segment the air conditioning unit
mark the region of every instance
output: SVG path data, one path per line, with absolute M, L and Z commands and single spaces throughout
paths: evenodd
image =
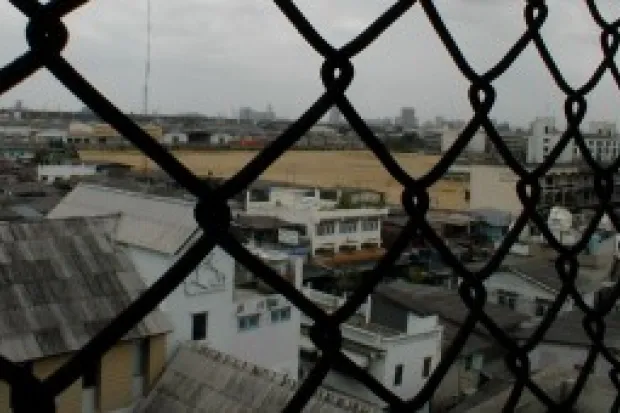
M 237 307 L 237 314 L 243 313 L 245 311 L 244 304 L 239 304 Z

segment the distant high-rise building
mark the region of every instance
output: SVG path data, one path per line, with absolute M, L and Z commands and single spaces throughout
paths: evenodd
M 412 129 L 417 128 L 418 122 L 415 113 L 415 109 L 412 107 L 401 107 L 400 125 L 404 129 Z
M 342 119 L 340 111 L 338 107 L 337 106 L 333 106 L 330 111 L 328 120 L 329 124 L 336 125 L 340 124 Z
M 239 120 L 242 121 L 252 121 L 253 119 L 253 112 L 252 108 L 248 107 L 241 107 L 239 111 Z

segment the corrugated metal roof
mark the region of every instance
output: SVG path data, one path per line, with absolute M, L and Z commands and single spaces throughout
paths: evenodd
M 109 216 L 94 218 L 78 218 L 12 223 L 0 223 L 0 353 L 11 360 L 17 362 L 75 351 L 82 346 L 132 302 L 146 287 L 130 261 L 119 248 L 114 246 L 108 231 L 118 217 Z M 171 324 L 160 311 L 154 311 L 132 330 L 124 339 L 161 334 L 171 330 Z
M 51 218 L 58 218 L 84 216 L 95 216 L 113 213 L 120 213 L 121 217 L 118 223 L 115 234 L 115 240 L 122 243 L 172 255 L 176 253 L 198 229 L 194 216 L 194 202 L 173 198 L 160 197 L 147 194 L 122 190 L 103 186 L 86 184 L 81 183 L 71 192 L 47 215 Z
M 167 366 L 158 383 L 145 399 L 133 410 L 138 413 L 173 412 L 186 413 L 239 412 L 281 412 L 298 388 L 296 381 L 266 369 L 255 366 L 196 343 L 187 343 L 182 345 Z M 369 413 L 379 413 L 381 409 L 320 388 L 302 411 L 306 413 L 344 413 L 348 412 Z

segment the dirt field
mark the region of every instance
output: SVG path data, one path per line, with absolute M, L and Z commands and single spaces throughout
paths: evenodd
M 372 188 L 386 192 L 389 202 L 400 203 L 402 188 L 385 170 L 370 151 L 293 151 L 288 152 L 268 169 L 262 177 L 265 179 L 329 187 L 338 186 L 348 186 Z M 198 175 L 207 175 L 211 170 L 214 176 L 230 177 L 256 155 L 256 151 L 234 151 L 200 152 L 176 151 L 175 156 Z M 81 158 L 85 160 L 113 161 L 128 164 L 138 168 L 145 168 L 145 157 L 136 151 L 80 151 Z M 418 176 L 429 170 L 437 162 L 438 156 L 411 154 L 397 154 L 395 157 L 402 167 L 414 176 Z M 147 167 L 152 170 L 155 166 L 150 160 Z

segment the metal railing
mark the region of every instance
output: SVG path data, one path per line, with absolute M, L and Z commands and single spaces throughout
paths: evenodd
M 194 216 L 205 232 L 158 281 L 60 368 L 42 381 L 5 358 L 0 357 L 0 379 L 9 382 L 14 412 L 54 412 L 54 398 L 80 377 L 89 361 L 98 359 L 186 278 L 217 244 L 315 321 L 310 335 L 321 356 L 284 411 L 300 412 L 332 367 L 348 373 L 386 402 L 394 412 L 411 412 L 423 406 L 432 396 L 476 325 L 482 325 L 507 353 L 505 361 L 516 380 L 504 409 L 512 412 L 525 388 L 552 411 L 571 411 L 598 357 L 605 357 L 613 367 L 609 377 L 617 388 L 620 364 L 604 344 L 605 318 L 620 295 L 618 285 L 596 309 L 585 305 L 574 284 L 579 265 L 576 256 L 586 245 L 603 214 L 608 214 L 617 229 L 620 223 L 610 204 L 613 187 L 613 173 L 618 170 L 620 159 L 607 166 L 598 165 L 589 152 L 579 129 L 587 109 L 586 97 L 608 72 L 619 86 L 620 73 L 614 60 L 620 41 L 619 20 L 611 22 L 601 17 L 595 0 L 583 0 L 601 33 L 602 60 L 590 78 L 580 88 L 571 88 L 564 78 L 547 47 L 541 33 L 549 12 L 544 0 L 528 0 L 524 6 L 525 31 L 498 63 L 483 73 L 476 72 L 470 65 L 442 19 L 432 0 L 398 0 L 360 34 L 338 50 L 320 36 L 292 1 L 275 0 L 275 4 L 302 36 L 324 60 L 319 73 L 326 90 L 309 109 L 235 175 L 217 187 L 198 178 L 108 100 L 62 57 L 61 53 L 68 42 L 69 34 L 62 18 L 85 4 L 88 0 L 52 0 L 43 4 L 33 0 L 9 0 L 29 20 L 25 34 L 30 49 L 0 70 L 0 95 L 45 67 L 72 93 L 198 199 Z M 402 202 L 409 216 L 408 222 L 390 249 L 367 276 L 356 292 L 335 312 L 328 315 L 287 281 L 250 253 L 229 234 L 231 214 L 226 202 L 257 178 L 334 106 L 338 107 L 353 129 L 386 169 L 403 187 Z M 352 60 L 415 4 L 422 9 L 461 73 L 469 83 L 469 98 L 474 114 L 454 144 L 424 177 L 412 178 L 396 161 L 359 115 L 345 94 L 354 77 Z M 385 269 L 399 257 L 414 233 L 423 235 L 462 280 L 458 293 L 470 311 L 458 334 L 429 379 L 413 400 L 401 400 L 341 352 L 340 325 L 353 314 L 380 281 Z M 487 264 L 475 273 L 466 269 L 431 227 L 425 217 L 429 207 L 428 188 L 441 179 L 479 128 L 485 131 L 499 155 L 518 177 L 517 192 L 524 209 L 512 229 Z M 493 84 L 515 61 L 529 44 L 535 47 L 557 86 L 565 95 L 565 117 L 568 125 L 560 140 L 543 163 L 531 170 L 526 169 L 511 153 L 488 117 L 497 97 Z M 484 308 L 487 296 L 483 283 L 498 267 L 528 221 L 533 222 L 558 254 L 556 269 L 564 285 L 541 323 L 524 345 L 519 345 L 501 330 Z M 579 242 L 567 248 L 555 239 L 536 209 L 541 190 L 540 182 L 572 138 L 595 175 L 594 190 L 599 200 L 594 217 Z M 531 379 L 528 354 L 539 342 L 556 317 L 561 305 L 570 296 L 584 315 L 583 327 L 592 341 L 588 356 L 573 387 L 563 400 L 554 400 Z M 619 405 L 618 397 L 612 408 L 616 411 Z

